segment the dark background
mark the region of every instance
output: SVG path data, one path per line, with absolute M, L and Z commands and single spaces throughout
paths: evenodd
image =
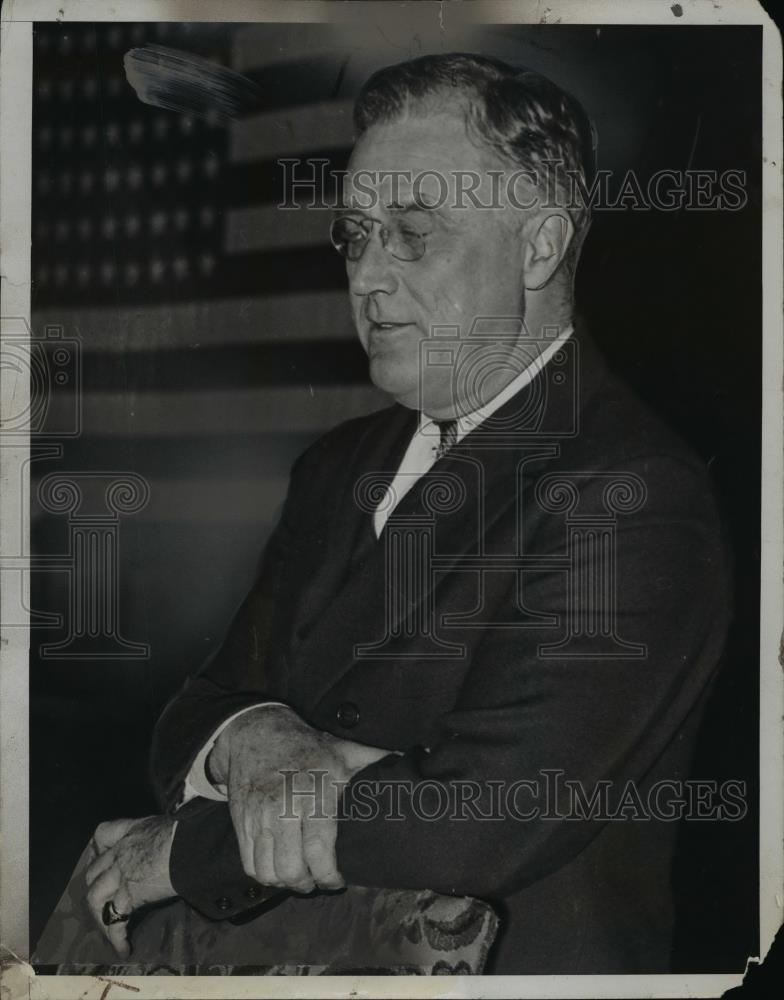
M 31 637 L 31 940 L 35 942 L 93 828 L 101 820 L 156 811 L 145 773 L 151 729 L 165 702 L 214 646 L 250 583 L 296 455 L 330 425 L 385 403 L 368 384 L 364 355 L 354 339 L 344 300 L 343 264 L 328 245 L 324 213 L 299 212 L 281 221 L 279 156 L 324 155 L 336 169 L 344 165 L 350 148 L 350 100 L 373 68 L 430 51 L 470 50 L 496 55 L 543 72 L 583 100 L 599 131 L 599 165 L 619 175 L 632 168 L 643 180 L 657 169 L 746 170 L 748 202 L 743 211 L 597 211 L 576 281 L 578 306 L 610 362 L 706 460 L 717 484 L 735 548 L 736 618 L 729 654 L 706 723 L 693 776 L 747 780 L 749 815 L 741 824 L 688 824 L 674 875 L 681 901 L 676 958 L 677 971 L 740 970 L 757 947 L 757 762 L 761 316 L 761 28 L 489 27 L 440 31 L 410 26 L 85 24 L 52 23 L 35 25 L 32 321 L 36 337 L 53 324 L 80 343 L 83 377 L 81 434 L 63 440 L 60 458 L 33 461 L 33 555 L 63 554 L 68 546 L 68 519 L 43 512 L 34 495 L 37 482 L 49 472 L 132 471 L 149 481 L 148 506 L 120 522 L 119 632 L 129 642 L 150 645 L 148 658 L 50 659 L 39 648 L 67 637 L 66 627 L 36 627 Z M 151 43 L 172 46 L 242 72 L 258 85 L 258 97 L 233 124 L 141 104 L 122 73 L 125 52 Z M 30 599 L 34 612 L 67 613 L 68 591 L 64 573 L 36 572 Z M 55 387 L 49 423 L 54 432 L 67 402 Z

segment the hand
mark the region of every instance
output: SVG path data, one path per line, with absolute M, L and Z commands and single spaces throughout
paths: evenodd
M 94 834 L 91 846 L 96 856 L 86 871 L 88 905 L 99 926 L 120 956 L 126 958 L 130 953 L 130 945 L 127 933 L 127 922 L 119 922 L 106 926 L 103 921 L 103 910 L 106 903 L 112 901 L 118 914 L 129 915 L 142 905 L 177 896 L 169 877 L 169 862 L 175 820 L 168 816 L 151 816 L 141 819 L 123 819 L 100 824 Z
M 219 736 L 207 764 L 214 782 L 226 785 L 230 810 L 245 873 L 262 884 L 287 888 L 306 894 L 316 888 L 339 889 L 345 884 L 337 868 L 335 849 L 337 834 L 337 806 L 343 787 L 355 773 L 391 752 L 346 740 L 312 728 L 287 706 L 265 706 L 238 716 Z

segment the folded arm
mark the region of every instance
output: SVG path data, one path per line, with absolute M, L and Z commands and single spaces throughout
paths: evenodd
M 700 479 L 689 467 L 665 458 L 645 460 L 650 498 L 643 511 L 617 522 L 615 627 L 620 638 L 645 645 L 645 657 L 561 657 L 541 654 L 557 637 L 552 629 L 487 628 L 453 706 L 436 717 L 427 741 L 400 754 L 386 755 L 355 772 L 343 795 L 336 847 L 337 868 L 347 883 L 500 897 L 553 871 L 578 854 L 601 828 L 602 821 L 559 818 L 571 804 L 563 781 L 549 809 L 525 820 L 516 815 L 491 818 L 497 811 L 499 788 L 517 787 L 513 808 L 523 813 L 533 805 L 533 782 L 544 783 L 547 771 L 579 784 L 586 797 L 604 780 L 621 789 L 627 780 L 639 781 L 677 733 L 718 661 L 727 615 L 726 570 L 716 517 Z M 212 802 L 180 824 L 173 847 L 172 874 L 179 893 L 208 912 L 217 894 L 241 900 L 249 866 L 233 837 L 231 808 Z M 570 596 L 565 572 L 557 569 L 524 574 L 526 607 L 567 620 Z M 222 838 L 222 852 L 207 871 L 195 871 L 187 860 L 193 845 L 210 830 Z M 556 531 L 551 538 L 538 538 L 539 552 L 563 552 L 563 536 Z M 573 574 L 590 573 L 589 554 L 577 554 Z M 516 576 L 503 603 L 508 609 L 518 604 Z M 585 491 L 604 489 L 603 481 L 584 486 Z M 451 804 L 462 799 L 459 820 Z

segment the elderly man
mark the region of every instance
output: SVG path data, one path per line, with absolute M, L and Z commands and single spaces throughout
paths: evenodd
M 396 400 L 388 409 L 339 425 L 295 462 L 281 519 L 268 544 L 259 577 L 216 654 L 164 711 L 154 740 L 153 773 L 165 816 L 103 824 L 96 833 L 97 858 L 88 871 L 90 904 L 120 953 L 127 949 L 126 918 L 140 905 L 177 894 L 215 920 L 236 917 L 283 888 L 303 895 L 303 905 L 345 885 L 434 891 L 489 900 L 501 917 L 490 970 L 500 973 L 667 972 L 674 920 L 671 879 L 678 797 L 711 679 L 720 659 L 728 616 L 727 571 L 719 521 L 705 470 L 690 452 L 611 375 L 573 313 L 573 277 L 591 213 L 584 197 L 591 178 L 592 130 L 578 102 L 542 77 L 481 56 L 454 54 L 424 57 L 376 72 L 358 97 L 355 114 L 357 139 L 331 230 L 334 246 L 345 258 L 353 317 L 374 383 Z

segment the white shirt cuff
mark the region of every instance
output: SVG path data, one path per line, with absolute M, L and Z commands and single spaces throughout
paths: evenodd
M 248 706 L 235 713 L 221 723 L 198 753 L 185 779 L 183 795 L 177 807 L 178 808 L 197 796 L 217 801 L 227 801 L 227 791 L 225 785 L 218 784 L 213 785 L 207 777 L 206 768 L 206 761 L 218 738 L 225 728 L 234 720 L 245 713 L 259 708 L 285 704 L 271 701 Z

